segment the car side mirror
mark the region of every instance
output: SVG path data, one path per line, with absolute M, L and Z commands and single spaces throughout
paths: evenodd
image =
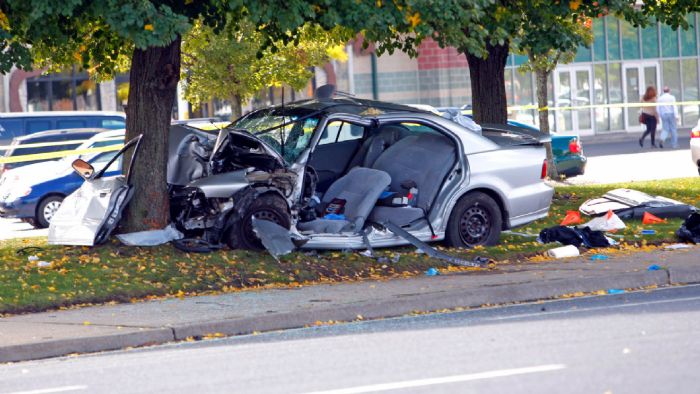
M 77 159 L 72 162 L 72 167 L 83 179 L 87 180 L 91 179 L 95 172 L 94 167 L 89 163 L 81 159 Z

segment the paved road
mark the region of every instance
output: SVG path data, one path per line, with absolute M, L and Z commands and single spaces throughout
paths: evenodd
M 538 392 L 607 393 L 697 392 L 697 368 L 700 363 L 700 286 L 690 286 L 646 292 L 541 303 L 321 327 L 209 341 L 160 346 L 142 350 L 125 351 L 0 366 L 0 393 L 33 392 L 144 392 L 346 393 L 387 392 L 431 393 L 438 392 L 493 392 L 526 393 Z
M 617 140 L 600 142 L 593 137 L 589 137 L 590 139 L 583 142 L 583 149 L 587 157 L 634 154 L 659 151 L 685 151 L 690 158 L 689 147 L 690 138 L 687 130 L 679 132 L 679 147 L 676 149 L 670 149 L 670 140 L 667 140 L 667 145 L 663 149 L 650 147 L 649 137 L 646 139 L 644 148 L 641 148 L 638 143 L 639 134 L 633 134 L 621 140 Z
M 14 219 L 0 219 L 0 240 L 15 238 L 25 238 L 41 236 L 45 236 L 49 233 L 47 229 L 35 229 L 30 225 Z

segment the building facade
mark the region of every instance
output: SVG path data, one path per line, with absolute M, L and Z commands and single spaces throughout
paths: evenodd
M 699 115 L 698 105 L 700 81 L 698 14 L 688 15 L 690 29 L 674 31 L 668 26 L 659 24 L 641 29 L 613 17 L 597 18 L 593 22 L 594 41 L 590 48 L 580 48 L 573 63 L 558 66 L 550 77 L 549 90 L 550 123 L 553 129 L 561 132 L 588 135 L 625 131 L 634 132 L 642 130 L 638 120 L 639 107 L 635 107 L 647 86 L 654 86 L 660 91 L 663 86 L 669 86 L 677 101 L 689 103 L 679 106 L 682 126 L 695 126 Z M 465 57 L 452 48 L 442 49 L 433 41 L 422 43 L 417 60 L 400 53 L 376 57 L 355 47 L 344 78 L 339 75 L 337 84 L 360 97 L 405 103 L 429 104 L 435 106 L 457 106 L 470 105 L 472 99 L 468 66 Z M 531 124 L 537 124 L 535 81 L 533 73 L 520 71 L 519 67 L 527 60 L 525 56 L 511 55 L 508 60 L 505 75 L 510 117 Z

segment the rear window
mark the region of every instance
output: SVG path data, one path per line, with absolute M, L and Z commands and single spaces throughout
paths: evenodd
M 125 128 L 125 121 L 122 119 L 103 119 L 101 122 L 101 126 L 102 128 L 111 129 L 120 129 Z
M 83 128 L 87 126 L 86 122 L 84 120 L 74 119 L 69 119 L 65 120 L 58 120 L 56 129 Z
M 3 120 L 0 120 L 0 140 L 7 140 L 11 139 L 15 137 L 22 136 L 23 134 L 22 120 L 14 119 L 7 119 Z
M 26 125 L 27 133 L 31 133 L 48 130 L 52 128 L 51 126 L 51 122 L 48 120 L 27 120 Z

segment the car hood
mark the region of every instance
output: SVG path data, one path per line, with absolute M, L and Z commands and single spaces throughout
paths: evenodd
M 225 172 L 234 172 L 247 168 L 254 168 L 266 170 L 272 167 L 285 168 L 285 163 L 279 153 L 258 137 L 243 130 L 229 128 L 220 130 L 217 136 L 196 129 L 181 125 L 171 126 L 169 141 L 168 178 L 168 184 L 183 186 L 201 178 L 212 176 Z

